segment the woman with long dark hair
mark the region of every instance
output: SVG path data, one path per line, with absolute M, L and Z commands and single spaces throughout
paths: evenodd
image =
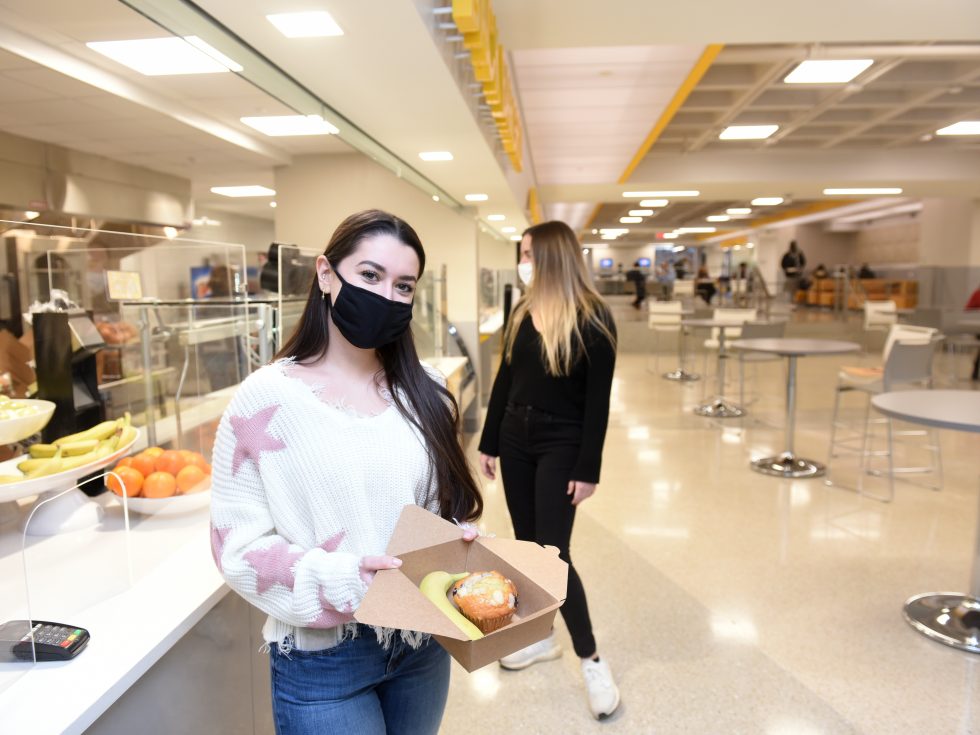
M 523 233 L 519 274 L 527 286 L 526 294 L 514 309 L 506 334 L 504 358 L 494 384 L 479 449 L 482 472 L 490 479 L 496 478 L 496 457 L 500 461 L 505 497 L 517 539 L 555 546 L 569 566 L 567 597 L 561 611 L 583 671 L 590 709 L 597 720 L 612 714 L 621 700 L 607 661 L 599 656 L 582 581 L 571 562 L 569 548 L 576 507 L 596 491 L 609 410 L 609 402 L 616 352 L 616 331 L 610 312 L 593 286 L 575 234 L 565 223 L 555 221 L 534 225 Z M 554 635 L 500 660 L 500 666 L 515 671 L 562 655 Z
M 397 568 L 401 561 L 383 554 L 404 505 L 417 504 L 446 519 L 475 520 L 482 511 L 482 500 L 459 443 L 459 408 L 442 380 L 419 362 L 410 328 L 414 292 L 425 265 L 425 254 L 416 232 L 403 219 L 371 209 L 349 216 L 335 231 L 323 255 L 317 258 L 315 275 L 300 323 L 273 363 L 256 371 L 241 384 L 219 425 L 213 454 L 212 547 L 216 562 L 229 586 L 269 616 L 262 633 L 270 648 L 273 713 L 278 735 L 310 735 L 321 732 L 436 734 L 450 685 L 447 652 L 425 634 L 360 625 L 352 618 L 377 570 Z M 461 532 L 470 541 L 477 533 L 471 526 Z

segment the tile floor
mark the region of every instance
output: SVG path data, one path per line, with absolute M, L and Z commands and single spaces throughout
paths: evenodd
M 446 734 L 508 731 L 523 733 L 733 733 L 791 735 L 854 733 L 980 733 L 980 657 L 942 646 L 913 631 L 902 619 L 902 601 L 920 591 L 965 590 L 973 556 L 978 510 L 980 435 L 942 432 L 945 482 L 941 493 L 897 482 L 895 502 L 887 505 L 817 479 L 788 481 L 751 472 L 748 461 L 783 449 L 784 375 L 780 362 L 759 365 L 744 419 L 712 420 L 693 415 L 705 383 L 676 385 L 648 372 L 641 317 L 617 305 L 621 339 L 601 483 L 596 496 L 581 506 L 571 552 L 586 585 L 601 654 L 609 660 L 620 684 L 624 704 L 613 718 L 598 724 L 588 713 L 578 664 L 561 621 L 555 627 L 566 652 L 561 659 L 511 673 L 492 665 L 470 675 L 454 664 L 450 698 L 442 730 Z M 799 453 L 825 462 L 837 365 L 874 362 L 873 355 L 800 360 L 796 445 Z M 853 324 L 840 325 L 828 315 L 795 313 L 787 335 L 860 337 Z M 486 529 L 511 535 L 501 488 L 486 482 Z M 854 479 L 855 460 L 845 458 L 835 466 L 834 479 L 846 483 Z M 858 419 L 860 400 L 855 396 L 845 414 Z

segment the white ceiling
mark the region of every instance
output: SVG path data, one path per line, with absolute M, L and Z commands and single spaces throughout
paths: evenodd
M 622 46 L 615 47 L 521 50 L 513 53 L 516 80 L 520 92 L 525 125 L 538 183 L 547 184 L 617 180 L 626 168 L 637 149 L 676 92 L 703 51 L 701 46 Z

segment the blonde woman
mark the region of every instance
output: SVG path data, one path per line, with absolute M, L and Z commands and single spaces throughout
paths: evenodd
M 563 222 L 552 221 L 533 226 L 524 232 L 518 271 L 527 288 L 525 296 L 514 309 L 505 339 L 504 358 L 494 384 L 480 446 L 481 471 L 490 479 L 496 478 L 496 460 L 499 456 L 506 500 L 517 539 L 556 546 L 569 566 L 567 598 L 561 610 L 582 667 L 591 711 L 598 720 L 612 714 L 621 700 L 606 660 L 599 658 L 582 583 L 571 562 L 569 548 L 576 507 L 594 493 L 599 479 L 602 448 L 608 421 L 609 399 L 616 354 L 616 331 L 610 312 L 594 288 L 573 231 Z M 562 655 L 552 633 L 548 638 L 499 661 L 505 669 L 518 670 Z

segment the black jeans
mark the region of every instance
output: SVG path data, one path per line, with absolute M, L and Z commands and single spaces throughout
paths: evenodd
M 578 457 L 582 431 L 581 422 L 555 416 L 530 407 L 509 404 L 500 428 L 499 457 L 505 496 L 517 539 L 558 547 L 560 558 L 569 564 L 566 601 L 560 610 L 571 636 L 575 653 L 582 658 L 594 656 L 596 648 L 583 585 L 571 561 L 569 548 L 576 508 L 567 492 L 573 469 Z

